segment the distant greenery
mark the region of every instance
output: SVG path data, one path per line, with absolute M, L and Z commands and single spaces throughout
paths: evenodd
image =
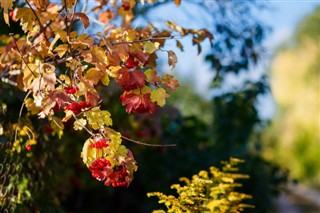
M 278 112 L 271 127 L 264 136 L 264 140 L 266 144 L 266 149 L 265 156 L 270 159 L 275 159 L 284 166 L 289 168 L 292 177 L 298 180 L 312 185 L 320 187 L 320 175 L 319 158 L 320 154 L 319 143 L 320 139 L 319 130 L 319 119 L 320 101 L 319 94 L 320 64 L 319 60 L 320 56 L 319 48 L 320 34 L 320 30 L 319 26 L 320 20 L 320 6 L 301 21 L 293 37 L 290 42 L 285 44 L 285 48 L 279 50 L 271 67 L 272 84 L 272 88 L 278 107 Z

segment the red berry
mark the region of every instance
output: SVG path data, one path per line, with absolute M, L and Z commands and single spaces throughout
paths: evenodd
M 77 87 L 69 86 L 65 87 L 64 89 L 67 94 L 72 94 L 76 93 L 77 89 L 78 91 Z
M 54 129 L 49 125 L 44 125 L 44 128 L 45 132 L 49 133 L 53 132 Z
M 31 145 L 27 145 L 24 147 L 28 150 L 26 151 L 31 151 L 32 150 L 32 146 Z
M 133 68 L 137 67 L 139 63 L 138 61 L 135 61 L 135 59 L 131 54 L 127 60 L 126 59 L 125 66 L 130 69 Z

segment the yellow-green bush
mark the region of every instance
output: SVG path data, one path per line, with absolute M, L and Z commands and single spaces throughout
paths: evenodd
M 171 213 L 192 213 L 199 212 L 222 213 L 235 213 L 242 212 L 246 208 L 253 207 L 253 206 L 243 203 L 243 200 L 252 198 L 251 196 L 246 194 L 235 191 L 235 188 L 240 187 L 242 185 L 236 181 L 239 179 L 243 179 L 250 178 L 246 175 L 237 173 L 238 169 L 237 164 L 243 160 L 232 158 L 227 162 L 222 162 L 223 166 L 221 170 L 215 167 L 210 167 L 209 171 L 200 171 L 197 175 L 193 175 L 192 179 L 185 178 L 180 178 L 180 181 L 186 184 L 174 184 L 170 187 L 176 190 L 178 196 L 164 194 L 160 192 L 155 192 L 147 193 L 148 197 L 155 196 L 159 199 L 158 203 L 166 205 L 167 211 L 163 210 L 154 210 L 153 213 L 162 213 L 166 212 Z

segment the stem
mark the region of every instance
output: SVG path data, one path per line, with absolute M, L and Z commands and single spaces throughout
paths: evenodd
M 28 5 L 32 11 L 36 18 L 40 26 L 40 30 L 44 35 L 45 38 L 48 43 L 50 43 L 50 42 L 46 34 L 45 33 L 45 29 L 44 29 L 42 24 L 38 16 L 30 4 L 28 0 L 25 0 Z
M 144 143 L 140 141 L 134 140 L 126 137 L 122 135 L 121 134 L 121 138 L 128 141 L 141 145 L 149 146 L 154 147 L 173 147 L 177 145 L 175 144 L 152 144 Z
M 151 38 L 138 40 L 130 41 L 113 42 L 111 42 L 111 45 L 128 44 L 136 43 L 145 42 L 157 40 L 175 39 L 175 36 L 171 36 L 169 37 L 165 37 Z
M 73 112 L 72 113 L 72 114 L 75 120 L 77 120 L 81 127 L 82 125 L 83 128 L 84 129 L 92 136 L 96 135 L 95 134 L 82 124 Z
M 10 34 L 10 36 L 18 52 L 18 53 L 29 70 L 36 79 L 37 76 L 36 75 L 31 69 L 28 65 L 23 56 L 22 55 L 22 54 L 14 38 L 13 39 L 13 34 Z

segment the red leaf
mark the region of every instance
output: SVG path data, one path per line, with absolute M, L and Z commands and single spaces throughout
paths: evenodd
M 150 93 L 144 94 L 137 94 L 130 92 L 124 92 L 120 97 L 120 102 L 121 100 L 123 106 L 126 105 L 126 112 L 129 113 L 133 112 L 134 113 L 148 113 L 152 114 L 156 112 L 156 104 L 152 102 L 151 101 L 150 97 Z
M 92 107 L 97 105 L 97 103 L 100 99 L 100 96 L 96 93 L 91 92 L 87 92 L 85 95 L 86 103 Z
M 71 98 L 67 95 L 65 91 L 60 91 L 56 90 L 52 92 L 49 95 L 49 96 L 51 100 L 56 102 L 60 108 L 64 108 L 64 107 L 72 102 Z
M 126 68 L 123 68 L 118 71 L 118 74 L 116 78 L 117 83 L 120 85 L 123 90 L 128 91 L 133 90 L 139 88 L 143 88 L 145 85 L 145 78 L 146 80 L 145 74 L 138 70 L 135 70 L 131 72 Z
M 149 56 L 150 55 L 141 51 L 136 51 L 133 53 L 131 54 L 136 58 L 143 64 L 149 63 L 148 62 Z

